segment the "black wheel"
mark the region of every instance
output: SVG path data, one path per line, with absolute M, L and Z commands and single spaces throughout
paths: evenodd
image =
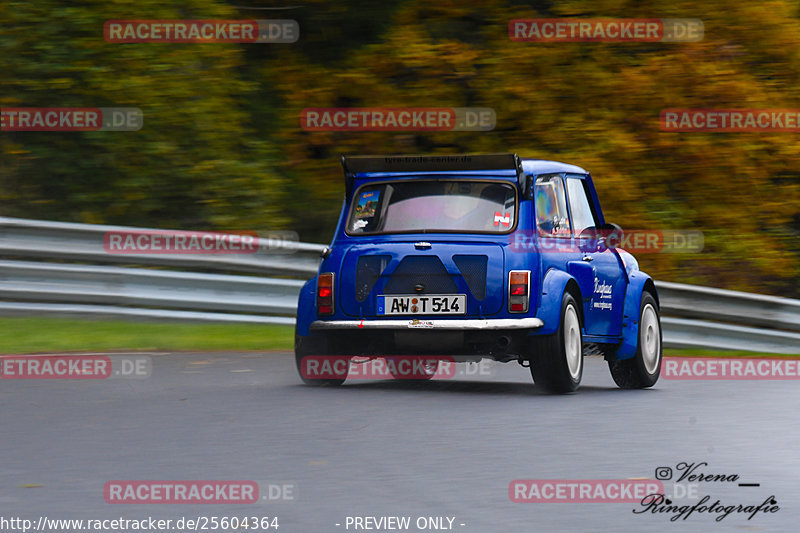
M 556 393 L 566 393 L 576 391 L 582 378 L 583 366 L 583 356 L 580 314 L 577 302 L 571 294 L 565 293 L 562 299 L 560 326 L 558 331 L 554 334 L 532 338 L 532 354 L 530 360 L 530 368 L 532 377 L 535 383 L 549 392 Z
M 640 307 L 638 340 L 636 352 L 634 357 L 626 360 L 608 360 L 610 372 L 615 382 L 620 388 L 627 389 L 647 388 L 653 386 L 659 379 L 662 354 L 662 336 L 659 310 L 655 297 L 648 291 L 643 293 Z
M 306 385 L 317 386 L 339 386 L 343 384 L 347 376 L 349 367 L 349 357 L 327 355 L 327 347 L 324 339 L 299 336 L 295 330 L 295 355 L 297 371 L 301 379 Z

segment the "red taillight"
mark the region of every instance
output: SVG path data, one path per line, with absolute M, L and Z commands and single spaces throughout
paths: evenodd
M 334 273 L 324 273 L 319 275 L 317 291 L 317 306 L 319 315 L 332 315 L 334 312 L 333 283 Z
M 528 311 L 530 296 L 530 271 L 510 271 L 509 276 L 509 311 L 515 313 L 520 313 Z

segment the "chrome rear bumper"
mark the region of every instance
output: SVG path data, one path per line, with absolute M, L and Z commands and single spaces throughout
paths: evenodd
M 479 331 L 523 329 L 537 329 L 543 326 L 544 322 L 540 318 L 527 317 L 515 319 L 426 319 L 348 320 L 315 321 L 310 324 L 310 330 L 356 330 L 361 329 L 368 330 L 400 330 L 415 329 L 461 331 L 475 330 Z

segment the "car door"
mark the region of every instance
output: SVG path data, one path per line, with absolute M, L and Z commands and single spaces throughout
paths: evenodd
M 567 197 L 563 175 L 560 173 L 537 175 L 534 186 L 535 215 L 537 238 L 537 247 L 543 276 L 551 269 L 568 272 L 575 277 L 580 285 L 582 278 L 588 290 L 593 274 L 589 265 L 581 264 L 579 251 L 574 247 L 574 237 L 571 226 L 567 204 Z
M 570 270 L 579 270 L 582 278 L 579 282 L 583 291 L 585 320 L 584 328 L 586 335 L 605 336 L 614 336 L 621 335 L 621 325 L 622 309 L 627 282 L 624 274 L 623 267 L 616 253 L 605 245 L 602 238 L 595 238 L 580 246 L 580 270 L 576 265 Z M 571 221 L 574 234 L 579 237 L 586 229 L 591 235 L 598 225 L 596 211 L 593 207 L 592 199 L 584 176 L 567 174 L 565 178 L 567 195 Z M 585 278 L 590 271 L 590 279 Z

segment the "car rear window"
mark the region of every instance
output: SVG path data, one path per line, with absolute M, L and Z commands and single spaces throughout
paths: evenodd
M 514 227 L 516 212 L 516 188 L 508 183 L 493 181 L 451 180 L 414 180 L 398 182 L 371 184 L 362 187 L 356 192 L 346 230 L 350 234 L 451 232 L 486 233 L 506 233 Z

